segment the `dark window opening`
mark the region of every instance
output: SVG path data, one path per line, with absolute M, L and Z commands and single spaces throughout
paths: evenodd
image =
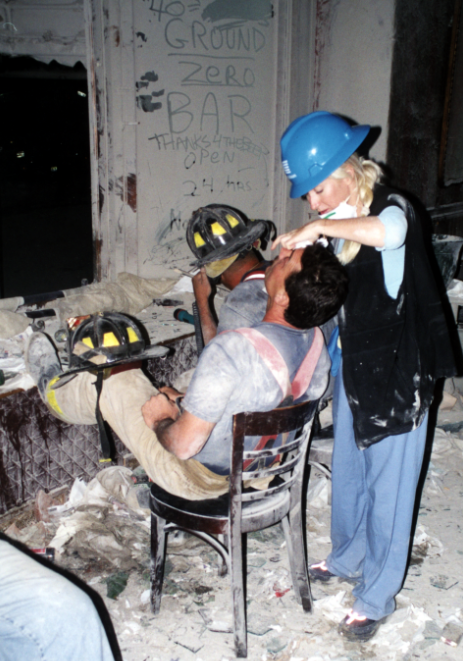
M 93 260 L 87 77 L 85 67 L 79 62 L 72 68 L 58 64 L 54 61 L 47 65 L 28 57 L 11 57 L 0 54 L 0 110 L 2 127 L 0 145 L 0 297 L 22 296 L 66 289 L 80 286 L 84 278 L 90 283 L 93 279 Z

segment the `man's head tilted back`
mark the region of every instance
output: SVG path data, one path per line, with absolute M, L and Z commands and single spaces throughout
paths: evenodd
M 286 296 L 284 303 L 285 308 L 284 315 L 285 321 L 296 328 L 307 329 L 324 324 L 336 314 L 346 299 L 348 288 L 348 277 L 344 267 L 333 253 L 319 244 L 315 244 L 302 249 L 297 249 L 293 251 L 282 249 L 279 258 L 267 269 L 265 281 L 269 297 L 277 297 L 283 290 Z

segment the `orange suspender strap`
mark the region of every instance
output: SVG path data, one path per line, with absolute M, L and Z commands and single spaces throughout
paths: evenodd
M 277 348 L 260 332 L 251 328 L 244 328 L 234 330 L 247 338 L 253 345 L 257 352 L 269 369 L 279 385 L 283 394 L 282 402 L 291 392 L 295 401 L 307 391 L 324 345 L 323 333 L 316 326 L 312 344 L 297 372 L 292 384 L 289 379 L 289 373 L 286 363 Z M 262 436 L 254 449 L 259 450 L 263 449 L 270 440 L 274 440 L 274 436 Z M 246 470 L 254 460 L 250 459 L 243 462 L 243 468 Z M 273 461 L 279 460 L 280 454 Z
M 314 332 L 314 336 L 311 347 L 300 366 L 292 383 L 292 393 L 294 401 L 298 400 L 307 390 L 311 381 L 324 345 L 324 338 L 320 328 L 315 327 Z
M 277 348 L 271 342 L 268 338 L 258 331 L 252 328 L 242 328 L 234 330 L 248 339 L 254 347 L 256 351 L 268 368 L 276 380 L 283 393 L 282 400 L 291 393 L 291 386 L 288 369 L 286 363 Z
M 314 337 L 310 348 L 299 368 L 291 385 L 289 378 L 289 373 L 286 363 L 278 350 L 271 342 L 268 338 L 258 331 L 252 328 L 242 328 L 235 331 L 246 337 L 253 345 L 257 352 L 276 380 L 283 393 L 283 399 L 291 393 L 295 402 L 298 399 L 307 391 L 322 351 L 324 344 L 323 334 L 317 326 L 314 330 Z

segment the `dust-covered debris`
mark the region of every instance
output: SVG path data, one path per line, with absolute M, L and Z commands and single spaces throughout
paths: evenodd
M 70 493 L 45 507 L 48 500 L 42 494 L 36 503 L 36 520 L 33 507 L 8 521 L 9 532 L 32 546 L 55 546 L 56 562 L 74 571 L 103 597 L 114 624 L 124 661 L 188 661 L 230 661 L 234 659 L 233 620 L 229 576 L 219 577 L 220 558 L 216 552 L 198 538 L 182 533 L 171 534 L 168 539 L 161 611 L 156 617 L 151 614 L 149 584 L 149 512 L 146 508 L 148 485 L 134 483 L 140 480 L 140 470 L 114 467 L 104 470 L 88 484 L 76 480 Z M 463 496 L 463 430 L 460 435 L 439 431 L 423 491 L 413 543 L 410 566 L 401 593 L 396 597 L 397 609 L 380 627 L 372 640 L 361 645 L 345 641 L 337 632 L 337 625 L 353 605 L 352 585 L 340 579 L 333 579 L 327 583 L 312 583 L 314 613 L 304 613 L 294 594 L 284 536 L 279 525 L 247 536 L 247 606 L 248 658 L 257 661 L 359 661 L 366 659 L 381 661 L 412 661 L 416 658 L 436 661 L 461 659 L 462 647 L 455 632 L 463 626 L 462 602 L 463 534 L 460 522 Z M 309 562 L 325 559 L 330 550 L 330 482 L 326 474 L 312 467 L 307 506 L 307 549 Z M 455 647 L 443 640 L 454 631 Z

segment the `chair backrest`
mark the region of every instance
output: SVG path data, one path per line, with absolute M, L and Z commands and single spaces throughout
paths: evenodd
M 246 502 L 267 499 L 269 496 L 291 488 L 291 506 L 301 499 L 302 484 L 309 440 L 313 419 L 317 409 L 318 401 L 309 401 L 304 403 L 275 409 L 267 412 L 244 412 L 236 414 L 233 419 L 233 438 L 230 480 L 230 508 L 236 513 L 237 508 L 241 511 L 241 502 Z M 266 436 L 273 438 L 296 430 L 293 440 L 277 447 L 265 447 L 259 450 L 244 450 L 244 440 L 246 436 Z M 267 488 L 243 493 L 243 482 L 256 479 L 271 479 L 277 476 L 282 478 L 275 483 L 270 482 Z M 258 465 L 257 469 L 245 470 L 250 461 Z M 279 461 L 267 467 L 269 459 L 279 457 Z

